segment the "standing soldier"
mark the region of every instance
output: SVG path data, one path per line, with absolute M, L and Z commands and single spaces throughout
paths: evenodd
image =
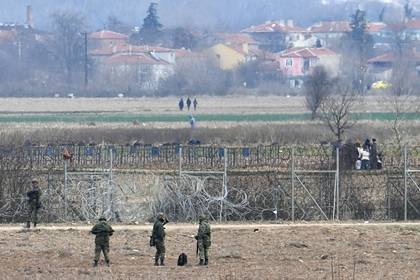
M 37 223 L 38 215 L 38 211 L 41 207 L 40 196 L 41 196 L 41 192 L 39 188 L 39 183 L 37 179 L 32 179 L 32 190 L 26 193 L 28 201 L 28 215 L 26 228 L 30 228 L 30 222 L 32 221 L 34 228 L 36 227 Z
M 206 216 L 202 214 L 199 218 L 199 224 L 198 233 L 195 237 L 197 241 L 197 246 L 199 253 L 200 260 L 199 265 L 208 265 L 208 254 L 211 244 L 211 229 Z
M 190 110 L 191 104 L 191 99 L 188 97 L 186 101 L 186 103 L 188 110 Z
M 184 102 L 182 96 L 181 99 L 180 99 L 178 104 L 180 111 L 182 111 L 184 107 Z
M 195 97 L 193 103 L 194 111 L 196 111 L 198 103 Z
M 109 256 L 109 237 L 112 236 L 114 231 L 111 226 L 107 223 L 105 218 L 104 217 L 100 217 L 98 223 L 92 228 L 91 233 L 96 235 L 95 240 L 95 254 L 93 267 L 97 267 L 100 256 L 102 250 L 107 265 L 108 267 L 110 263 Z
M 155 262 L 154 266 L 159 266 L 159 259 L 160 261 L 160 265 L 164 267 L 165 251 L 165 229 L 164 225 L 168 222 L 163 213 L 159 213 L 153 227 L 152 238 L 156 247 Z

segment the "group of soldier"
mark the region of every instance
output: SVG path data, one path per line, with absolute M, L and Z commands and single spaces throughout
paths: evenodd
M 104 217 L 100 217 L 97 223 L 93 227 L 90 232 L 95 235 L 95 254 L 93 266 L 96 267 L 99 261 L 101 252 L 102 252 L 107 266 L 110 266 L 109 251 L 109 241 L 114 232 L 114 230 Z M 156 251 L 154 261 L 155 266 L 165 266 L 165 255 L 166 251 L 165 244 L 165 224 L 169 222 L 163 213 L 159 213 L 153 226 L 152 234 L 150 238 L 150 245 L 155 247 Z M 208 265 L 209 261 L 209 251 L 211 244 L 211 228 L 207 218 L 204 214 L 199 217 L 199 226 L 197 234 L 195 238 L 197 241 L 197 252 L 200 258 L 199 265 Z M 39 183 L 37 179 L 32 179 L 32 189 L 26 193 L 28 201 L 28 217 L 26 227 L 30 229 L 31 220 L 33 224 L 33 228 L 37 226 L 38 218 L 38 211 L 41 207 L 41 203 L 40 199 L 41 195 L 41 191 L 39 187 Z

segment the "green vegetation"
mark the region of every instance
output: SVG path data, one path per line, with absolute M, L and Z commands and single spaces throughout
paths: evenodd
M 31 114 L 14 113 L 10 114 L 4 114 L 0 115 L 0 123 L 22 123 L 45 122 L 87 123 L 90 122 L 131 122 L 135 121 L 144 122 L 187 122 L 189 116 L 181 114 L 169 114 L 157 115 L 151 114 L 147 115 L 137 114 L 111 113 L 56 113 L 52 114 L 48 113 Z M 197 121 L 239 122 L 241 121 L 250 122 L 265 121 L 263 122 L 276 121 L 281 122 L 310 120 L 311 113 L 293 114 L 285 114 L 279 113 L 277 114 L 200 114 L 195 116 Z M 358 120 L 368 120 L 391 121 L 394 117 L 392 113 L 354 113 L 351 117 Z M 404 113 L 401 119 L 410 120 L 420 120 L 420 113 Z

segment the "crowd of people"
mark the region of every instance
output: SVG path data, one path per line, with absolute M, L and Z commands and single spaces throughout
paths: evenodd
M 182 111 L 183 111 L 185 104 L 189 112 L 190 109 L 192 104 L 194 111 L 198 110 L 197 109 L 198 103 L 196 98 L 193 99 L 193 102 L 190 97 L 188 97 L 184 104 L 184 99 L 181 97 L 178 103 L 179 110 Z
M 382 154 L 378 150 L 378 149 L 375 137 L 372 140 L 366 139 L 362 146 L 361 141 L 356 141 L 355 145 L 358 153 L 358 157 L 355 163 L 355 169 L 358 170 L 363 169 L 361 170 L 376 169 L 382 169 Z

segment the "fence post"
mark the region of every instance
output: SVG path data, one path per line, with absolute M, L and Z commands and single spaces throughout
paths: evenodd
M 404 221 L 407 221 L 407 203 L 408 193 L 407 176 L 407 148 L 408 147 L 404 146 Z
M 64 202 L 64 217 L 66 221 L 67 219 L 67 197 L 68 179 L 68 174 L 67 169 L 68 161 L 66 158 L 64 161 L 64 188 L 63 192 Z
M 179 147 L 179 153 L 178 151 L 179 157 L 179 180 L 181 180 L 182 170 L 182 146 Z
M 219 223 L 220 222 L 222 221 L 223 213 L 223 203 L 224 197 L 227 192 L 227 174 L 228 156 L 228 149 L 226 148 L 224 148 L 224 163 L 223 182 L 222 194 L 220 204 Z
M 113 147 L 111 146 L 109 150 L 110 154 L 110 165 L 109 174 L 108 193 L 108 210 L 110 214 L 110 219 L 113 219 L 113 200 L 112 193 L 113 187 L 112 189 L 113 179 Z
M 295 157 L 294 159 L 295 153 L 295 149 L 293 145 L 292 147 L 292 156 L 291 173 L 292 178 L 291 176 L 292 182 L 291 180 L 292 186 L 292 222 L 296 221 L 295 220 L 295 181 L 294 183 L 295 177 Z
M 336 149 L 336 203 L 337 207 L 336 214 L 336 219 L 339 220 L 339 216 L 340 208 L 339 209 L 340 203 L 340 150 L 338 146 Z

